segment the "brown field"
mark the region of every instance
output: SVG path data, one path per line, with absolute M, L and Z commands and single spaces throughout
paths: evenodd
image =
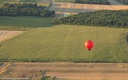
M 57 2 L 53 4 L 58 5 L 54 8 L 63 8 L 70 9 L 68 8 L 77 9 L 87 9 L 100 10 L 117 10 L 124 9 L 128 9 L 128 6 L 126 5 L 102 5 L 88 4 L 80 4 L 74 3 L 76 4 L 68 3 L 61 3 Z M 78 13 L 79 13 L 79 12 L 78 11 Z
M 63 17 L 64 14 L 77 14 L 83 12 L 88 12 L 98 10 L 115 10 L 128 9 L 128 6 L 126 5 L 103 5 L 89 4 L 81 4 L 73 3 L 75 4 L 71 3 L 68 3 L 54 2 L 49 10 L 55 10 L 56 14 L 55 18 L 56 17 Z
M 40 80 L 42 77 L 47 76 L 54 76 L 54 80 L 128 80 L 128 63 L 30 63 L 23 63 L 17 62 L 19 63 L 14 62 L 16 63 L 4 63 L 5 65 L 0 68 L 1 72 L 0 76 L 2 76 L 2 78 L 11 78 L 9 77 L 18 78 L 31 78 L 33 80 Z
M 0 30 L 0 41 L 2 41 L 6 39 L 19 34 L 23 32 L 24 31 L 12 31 L 4 30 Z
M 59 73 L 53 72 L 48 72 L 46 76 L 52 76 L 50 75 L 56 76 L 55 79 L 56 80 L 128 80 L 128 75 L 127 77 L 128 73 L 61 73 L 57 72 Z

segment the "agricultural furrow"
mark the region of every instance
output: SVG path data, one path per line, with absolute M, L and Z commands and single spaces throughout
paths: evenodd
M 6 39 L 16 35 L 22 33 L 24 31 L 10 31 L 0 30 L 0 41 L 2 41 Z
M 115 76 L 111 77 L 106 77 L 98 76 L 96 77 L 55 77 L 55 80 L 107 80 L 105 79 L 112 80 L 127 80 L 128 78 L 128 77 L 119 77 Z M 91 75 L 91 74 L 90 73 L 90 75 Z
M 128 79 L 128 75 L 127 77 L 128 73 L 73 73 L 69 72 L 69 73 L 64 72 L 66 73 L 54 72 L 47 72 L 47 75 L 45 76 L 57 76 L 53 79 L 56 80 L 127 80 Z
M 0 71 L 0 75 L 1 74 L 6 71 L 7 71 L 7 66 L 8 68 L 11 64 L 11 62 L 9 62 L 6 64 L 5 65 Z
M 15 63 L 8 69 L 15 70 L 13 71 L 18 70 L 37 70 L 48 71 L 55 72 L 53 71 L 62 72 L 82 72 L 87 73 L 96 72 L 94 73 L 99 72 L 106 73 L 110 72 L 115 73 L 119 72 L 128 73 L 128 69 L 127 67 L 125 68 L 120 67 L 119 64 L 111 64 L 113 65 L 109 64 L 88 64 L 84 63 L 86 64 L 82 63 L 84 64 L 70 63 L 65 64 L 61 63 L 60 64 L 52 63 L 37 63 L 33 64 L 33 63 L 28 64 L 30 63 L 24 64 L 25 63 L 18 64 L 20 63 Z M 32 67 L 27 67 L 26 65 L 30 66 Z M 126 65 L 128 64 L 124 64 L 122 65 Z
M 104 5 L 90 4 L 84 4 L 72 3 L 68 3 L 54 2 L 51 8 L 49 9 L 51 10 L 55 10 L 56 14 L 55 18 L 56 17 L 63 17 L 65 13 L 66 14 L 69 14 L 67 15 L 71 14 L 75 14 L 83 12 L 88 12 L 98 10 L 115 10 L 128 9 L 128 6 L 118 2 L 115 0 L 109 0 L 111 4 L 112 5 Z
M 3 68 L 7 63 L 2 62 L 1 64 L 0 62 L 0 70 L 4 69 Z
M 124 72 L 124 71 L 128 71 L 128 64 L 126 63 L 35 63 L 29 62 L 31 63 L 16 63 L 10 64 L 12 65 L 7 68 L 6 68 L 9 74 L 10 73 L 18 73 L 22 71 L 22 74 L 26 72 L 26 71 L 30 71 L 42 73 L 40 75 L 44 77 L 45 76 L 53 76 L 54 78 L 54 80 L 95 80 L 93 79 L 98 80 L 128 80 L 128 72 Z M 107 70 L 107 72 L 102 72 L 103 71 L 104 71 Z M 89 72 L 86 71 L 91 71 Z M 96 69 L 96 73 L 95 71 Z M 101 73 L 100 71 L 101 70 Z

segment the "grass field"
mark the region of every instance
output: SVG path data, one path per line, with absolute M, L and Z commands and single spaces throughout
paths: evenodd
M 39 2 L 43 0 L 41 0 L 0 0 L 0 2 Z
M 47 76 L 42 79 L 40 80 L 53 80 L 51 76 Z
M 17 17 L 14 17 L 2 16 L 0 18 L 0 23 L 1 21 L 0 26 L 0 30 L 27 30 L 37 27 L 43 27 L 51 22 L 54 18 L 50 17 L 35 17 L 23 16 L 19 17 L 21 16 Z
M 73 0 L 53 0 L 53 2 L 60 2 L 69 3 L 73 3 Z
M 42 0 L 18 0 L 20 1 L 14 0 L 0 0 L 0 7 L 1 7 L 3 3 L 13 3 L 11 4 L 16 3 L 37 3 L 38 6 L 46 6 L 46 7 L 50 5 L 49 3 L 41 3 Z
M 70 25 L 53 25 L 50 27 L 41 28 L 37 28 L 30 30 L 29 30 L 20 35 L 8 40 L 4 41 L 0 43 L 0 59 L 3 60 L 26 61 L 49 61 L 51 62 L 58 61 L 81 62 L 127 62 L 128 60 L 128 44 L 128 38 L 127 34 L 128 30 L 127 29 L 115 28 L 95 27 L 88 26 Z M 84 42 L 87 40 L 91 40 L 95 42 L 95 46 L 94 47 L 90 52 L 85 49 L 84 44 Z

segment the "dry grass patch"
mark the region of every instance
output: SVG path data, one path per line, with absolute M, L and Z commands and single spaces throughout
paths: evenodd
M 6 39 L 19 34 L 23 32 L 24 31 L 12 31 L 4 30 L 0 30 L 0 41 L 2 41 Z
M 7 69 L 4 73 L 0 74 L 1 77 L 2 75 L 2 78 L 14 78 L 14 80 L 16 80 L 16 78 L 28 78 L 34 80 L 40 80 L 44 78 L 42 77 L 50 76 L 54 77 L 54 80 L 85 80 L 128 80 L 127 74 L 128 76 L 128 69 L 127 67 L 123 68 L 124 67 L 119 67 L 119 65 L 128 65 L 128 63 L 30 63 L 23 63 L 17 62 L 19 63 L 12 63 Z M 117 69 L 120 70 L 118 73 Z M 127 71 L 127 72 L 124 72 L 124 70 Z M 104 71 L 108 71 L 109 72 L 104 72 Z M 102 72 L 100 71 L 101 69 L 102 71 Z M 96 72 L 94 71 L 97 70 Z
M 90 11 L 93 10 L 115 10 L 128 9 L 128 6 L 116 5 L 103 5 L 89 4 L 80 4 L 74 3 L 76 4 L 69 3 L 65 3 L 55 2 L 54 4 L 58 5 L 54 7 L 56 7 L 56 9 L 62 8 L 61 9 L 65 8 L 68 9 L 70 8 L 71 10 L 69 11 L 72 11 L 72 9 L 77 9 L 75 10 L 80 9 L 84 9 L 82 10 L 87 9 L 90 9 Z M 78 13 L 82 12 L 80 11 L 76 12 Z M 86 11 L 87 10 L 85 10 L 85 11 Z

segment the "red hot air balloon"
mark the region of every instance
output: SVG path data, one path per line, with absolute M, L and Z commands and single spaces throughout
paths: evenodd
M 89 40 L 87 41 L 86 41 L 84 45 L 85 45 L 86 48 L 90 51 L 94 45 L 93 41 Z

